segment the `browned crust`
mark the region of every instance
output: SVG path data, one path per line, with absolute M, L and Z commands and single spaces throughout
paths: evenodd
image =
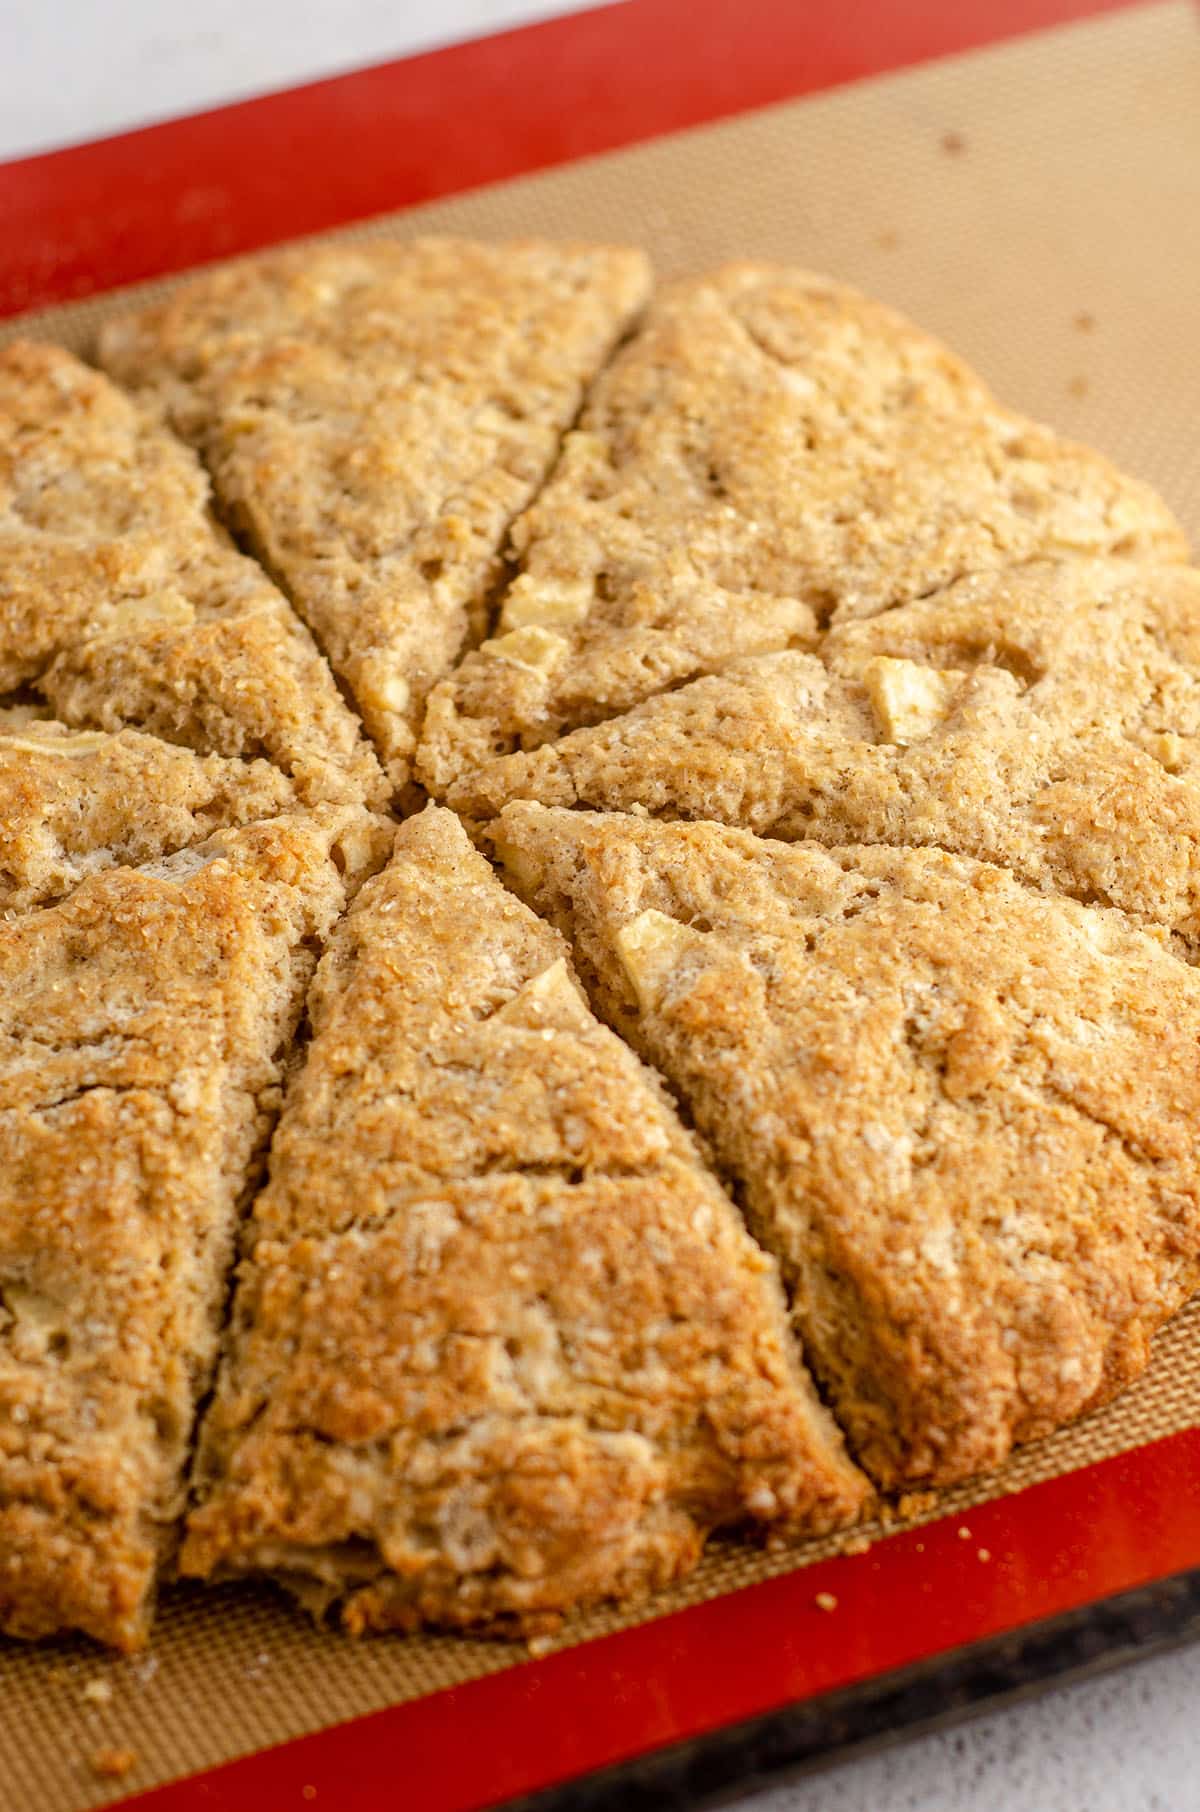
M 387 794 L 383 778 L 311 637 L 258 565 L 238 554 L 211 516 L 208 481 L 194 455 L 101 376 L 58 347 L 17 341 L 0 350 L 0 692 L 32 686 L 69 725 L 116 730 L 129 724 L 203 754 L 273 760 L 307 800 L 380 803 Z
M 1159 498 L 1096 454 L 1002 408 L 979 379 L 942 346 L 889 310 L 824 277 L 773 266 L 737 264 L 662 291 L 643 326 L 599 380 L 551 482 L 513 532 L 520 565 L 493 637 L 432 694 L 416 770 L 436 795 L 495 754 L 538 745 L 750 654 L 811 646 L 823 623 L 875 615 L 970 573 L 1004 569 L 1038 556 L 1116 555 L 1165 561 L 1187 558 L 1184 537 Z
M 859 1459 L 882 1484 L 947 1483 L 1003 1461 L 1014 1443 L 1039 1437 L 1100 1401 L 1144 1366 L 1149 1336 L 1200 1282 L 1200 1185 L 1193 1130 L 1200 1104 L 1194 1049 L 1200 1030 L 1200 976 L 1119 914 L 1045 897 L 996 869 L 934 851 L 787 846 L 709 824 L 671 825 L 515 804 L 497 821 L 496 844 L 519 888 L 570 935 L 604 1014 L 668 1075 L 744 1196 L 754 1230 L 780 1258 L 807 1352 Z
M 348 1627 L 448 1624 L 539 1630 L 584 1602 L 641 1594 L 693 1565 L 712 1526 L 748 1522 L 794 1534 L 827 1529 L 854 1518 L 866 1489 L 795 1358 L 774 1266 L 750 1241 L 649 1072 L 589 1014 L 566 967 L 563 943 L 499 885 L 451 815 L 431 809 L 401 829 L 392 866 L 365 890 L 324 957 L 312 995 L 313 1041 L 273 1144 L 270 1183 L 255 1211 L 256 1244 L 238 1290 L 233 1336 L 204 1433 L 183 1568 L 199 1574 L 270 1567 L 341 1603 Z
M 1196 949 L 1200 922 L 1200 578 L 1194 568 L 1080 560 L 977 575 L 923 600 L 831 631 L 815 651 L 755 656 L 536 750 L 499 758 L 454 785 L 447 802 L 471 820 L 487 821 L 513 799 L 692 820 L 712 819 L 781 839 L 937 847 L 1000 864 L 1035 885 L 1094 904 L 1116 905 Z
M 353 808 L 323 808 L 311 815 L 226 834 L 147 870 L 120 869 L 85 880 L 63 904 L 0 925 L 0 1451 L 0 1629 L 26 1637 L 72 1626 L 125 1650 L 145 1639 L 155 1576 L 180 1511 L 193 1414 L 211 1373 L 237 1214 L 252 1159 L 265 1140 L 318 939 L 327 932 L 378 843 L 367 815 Z
M 490 595 L 501 575 L 507 529 L 544 480 L 588 383 L 647 296 L 650 272 L 643 253 L 621 248 L 528 242 L 494 246 L 430 239 L 322 247 L 271 255 L 205 275 L 143 313 L 107 323 L 100 340 L 100 360 L 125 383 L 154 391 L 181 432 L 198 446 L 211 469 L 222 508 L 296 603 L 354 700 L 397 789 L 406 784 L 425 693 L 448 671 L 469 638 L 484 633 Z

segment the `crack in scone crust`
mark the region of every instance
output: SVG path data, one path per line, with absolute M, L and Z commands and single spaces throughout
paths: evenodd
M 513 800 L 650 815 L 666 820 L 716 820 L 784 841 L 936 847 L 999 864 L 1032 885 L 1088 903 L 1120 907 L 1148 927 L 1161 929 L 1189 959 L 1200 949 L 1200 578 L 1192 567 L 1081 560 L 977 576 L 870 620 L 834 627 L 813 651 L 754 656 L 536 750 L 497 758 L 450 788 L 447 802 L 473 822 L 486 823 Z
M 1103 459 L 1004 409 L 957 358 L 889 310 L 812 273 L 741 263 L 648 295 L 644 256 L 619 248 L 422 241 L 287 251 L 208 273 L 101 333 L 102 375 L 57 348 L 18 343 L 0 352 L 0 1380 L 0 1628 L 25 1636 L 73 1626 L 126 1649 L 145 1639 L 156 1579 L 176 1564 L 200 1578 L 266 1570 L 351 1630 L 437 1625 L 537 1635 L 578 1605 L 650 1592 L 692 1566 L 715 1527 L 789 1540 L 852 1523 L 873 1490 L 958 1481 L 1107 1399 L 1145 1365 L 1152 1333 L 1200 1284 L 1200 1179 L 1191 1131 L 1200 1109 L 1200 580 L 1166 506 Z
M 642 254 L 624 249 L 530 244 L 490 247 L 445 239 L 288 252 L 191 283 L 156 308 L 108 323 L 100 336 L 100 361 L 118 378 L 157 397 L 179 431 L 202 451 L 228 522 L 284 587 L 348 689 L 398 792 L 406 786 L 425 695 L 487 626 L 483 616 L 513 520 L 535 497 L 590 381 L 647 297 L 650 271 Z
M 91 873 L 150 862 L 202 843 L 219 829 L 248 824 L 299 808 L 296 785 L 266 760 L 246 761 L 196 753 L 138 731 L 77 731 L 23 709 L 0 711 L 0 912 L 24 911 L 67 895 Z
M 283 1062 L 315 960 L 312 945 L 335 923 L 371 838 L 362 808 L 322 807 L 216 837 L 179 857 L 144 869 L 117 868 L 85 879 L 64 903 L 0 923 L 0 1141 L 5 1157 L 0 1193 L 0 1629 L 28 1637 L 72 1626 L 126 1650 L 145 1640 L 156 1573 L 174 1542 L 196 1407 L 211 1378 L 240 1202 L 276 1109 Z
M 365 888 L 325 954 L 312 991 L 313 1041 L 273 1142 L 270 1182 L 256 1205 L 224 1366 L 201 1442 L 182 1570 L 203 1574 L 273 1567 L 341 1606 L 349 1628 L 442 1624 L 544 1630 L 575 1604 L 644 1593 L 691 1565 L 710 1527 L 751 1522 L 801 1534 L 852 1521 L 867 1491 L 794 1356 L 775 1266 L 754 1246 L 652 1077 L 590 1013 L 568 970 L 564 943 L 502 887 L 452 815 L 431 807 L 401 828 L 391 866 Z
M 879 304 L 811 274 L 741 263 L 663 291 L 640 329 L 598 380 L 551 482 L 513 531 L 519 566 L 493 637 L 432 693 L 416 773 L 437 797 L 495 755 L 536 747 L 574 728 L 608 719 L 673 686 L 717 671 L 739 657 L 814 646 L 825 626 L 876 615 L 976 573 L 999 572 L 1038 558 L 1112 557 L 1186 559 L 1184 538 L 1160 499 L 1099 457 L 1000 407 L 977 377 L 937 343 Z
M 670 1079 L 737 1189 L 760 1240 L 780 1258 L 806 1352 L 859 1459 L 882 1485 L 946 1484 L 1002 1462 L 1015 1442 L 1037 1437 L 1104 1400 L 1145 1365 L 1149 1336 L 1200 1282 L 1200 1176 L 1193 1131 L 1200 1104 L 1200 976 L 1121 914 L 1038 893 L 997 868 L 931 850 L 785 845 L 707 823 L 683 826 L 520 803 L 505 808 L 494 843 L 519 889 L 570 936 L 601 1013 Z
M 256 563 L 238 554 L 211 514 L 208 482 L 194 455 L 107 380 L 59 348 L 17 341 L 0 350 L 0 693 L 30 687 L 66 725 L 115 731 L 128 724 L 201 754 L 268 759 L 289 775 L 304 800 L 381 802 L 384 778 L 307 631 Z

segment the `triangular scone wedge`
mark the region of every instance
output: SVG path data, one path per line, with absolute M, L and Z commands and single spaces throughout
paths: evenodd
M 313 1039 L 273 1142 L 270 1183 L 257 1204 L 215 1399 L 204 1425 L 182 1570 L 203 1576 L 269 1568 L 320 1607 L 337 1600 L 347 1627 L 475 1626 L 532 1633 L 589 1601 L 637 1596 L 692 1566 L 711 1527 L 746 1522 L 788 1534 L 829 1529 L 854 1519 L 867 1489 L 793 1353 L 775 1266 L 750 1240 L 654 1078 L 590 1013 L 568 968 L 564 943 L 501 886 L 450 814 L 432 808 L 400 828 L 392 865 L 365 888 L 323 959 L 309 1000 Z
M 75 727 L 117 730 L 128 723 L 203 754 L 270 759 L 286 773 L 307 801 L 382 803 L 388 791 L 377 762 L 307 630 L 259 566 L 238 553 L 211 515 L 209 484 L 194 454 L 100 375 L 55 346 L 16 342 L 0 350 L 0 694 L 30 687 L 47 700 L 58 718 Z
M 277 1104 L 285 1050 L 299 1017 L 317 941 L 327 933 L 364 867 L 381 856 L 376 822 L 356 807 L 325 807 L 225 834 L 157 865 L 91 876 L 65 902 L 0 925 L 0 1600 L 0 1630 L 29 1638 L 72 1627 L 126 1650 L 146 1636 L 156 1573 L 172 1545 L 184 1498 L 184 1471 L 196 1407 L 211 1380 L 240 1205 Z
M 520 564 L 493 635 L 431 698 L 417 772 L 436 794 L 495 753 L 535 746 L 567 730 L 613 716 L 653 694 L 751 654 L 810 645 L 824 622 L 877 614 L 968 574 L 1043 556 L 1120 555 L 1183 559 L 1185 539 L 1160 499 L 1103 459 L 1000 407 L 983 384 L 945 349 L 890 311 L 821 276 L 743 263 L 668 289 L 597 384 L 551 481 L 513 533 Z
M 101 333 L 100 360 L 122 381 L 158 390 L 177 428 L 202 450 L 227 516 L 289 593 L 354 699 L 397 789 L 405 784 L 425 694 L 450 668 L 470 636 L 485 633 L 490 596 L 502 576 L 508 527 L 541 485 L 592 377 L 647 296 L 650 270 L 641 252 L 607 247 L 426 240 L 305 248 L 214 271 L 137 315 L 109 323 Z
M 1038 886 L 1095 904 L 1115 905 L 1200 949 L 1200 573 L 1191 567 L 1082 561 L 1028 566 L 964 580 L 932 597 L 830 632 L 816 654 L 789 652 L 753 657 L 534 751 L 499 758 L 452 788 L 447 801 L 471 819 L 490 820 L 510 799 L 725 823 L 786 840 L 938 847 L 999 864 Z
M 601 1009 L 667 1076 L 738 1190 L 758 1238 L 779 1256 L 808 1358 L 860 1462 L 884 1486 L 951 1482 L 1002 1461 L 1014 1443 L 1041 1436 L 1107 1398 L 1145 1366 L 1149 1337 L 1200 1282 L 1200 1166 L 1194 1133 L 1200 1111 L 1200 975 L 1119 914 L 1041 895 L 998 869 L 930 850 L 842 849 L 775 843 L 709 824 L 673 825 L 515 804 L 497 821 L 497 846 L 527 898 L 574 936 L 578 961 Z
M 274 817 L 298 806 L 294 786 L 280 770 L 263 760 L 246 761 L 203 755 L 137 731 L 75 730 L 19 707 L 0 711 L 0 913 L 44 905 L 70 892 L 85 876 L 116 866 L 145 863 L 202 842 L 218 830 Z

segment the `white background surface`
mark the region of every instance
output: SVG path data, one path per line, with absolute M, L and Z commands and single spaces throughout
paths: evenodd
M 346 0 L 324 5 L 309 0 L 0 0 L 0 158 L 16 156 L 258 93 L 579 7 L 583 0 Z M 915 1740 L 788 1787 L 772 1789 L 739 1801 L 741 1812 L 1093 1812 L 1200 1812 L 1200 1645 L 994 1714 L 949 1733 Z
M 526 23 L 539 17 L 583 10 L 586 0 L 273 0 L 0 0 L 0 160 L 115 132 Z

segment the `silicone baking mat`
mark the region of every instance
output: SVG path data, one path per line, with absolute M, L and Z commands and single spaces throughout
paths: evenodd
M 17 332 L 61 339 L 84 352 L 120 281 L 155 274 L 301 231 L 571 235 L 646 243 L 663 273 L 700 269 L 729 256 L 772 257 L 829 270 L 904 309 L 979 366 L 1004 399 L 1099 447 L 1162 490 L 1194 538 L 1200 539 L 1200 18 L 1190 6 L 1089 6 L 891 7 L 853 9 L 856 31 L 797 19 L 811 9 L 717 4 L 695 46 L 678 0 L 629 0 L 628 4 L 0 170 L 0 307 L 55 303 L 0 323 L 0 341 Z M 168 1589 L 150 1650 L 116 1663 L 83 1643 L 0 1644 L 0 1807 L 71 1812 L 151 1789 L 144 1812 L 319 1806 L 451 1812 L 566 1783 L 576 1804 L 661 1804 L 928 1712 L 928 1691 L 904 1698 L 914 1663 L 980 1686 L 980 1666 L 946 1654 L 1200 1566 L 1200 1304 L 1165 1330 L 1146 1378 L 1106 1411 L 1019 1455 L 1006 1469 L 925 1507 L 913 1525 L 773 1556 L 721 1541 L 687 1583 L 629 1615 L 594 1612 L 538 1652 L 449 1636 L 353 1642 L 311 1626 L 268 1588 Z M 1156 1603 L 1139 1635 L 1091 1610 L 1084 1643 L 1059 1631 L 1040 1661 L 993 1668 L 995 1684 L 1184 1627 L 1196 1607 L 1181 1587 Z M 405 211 L 342 224 L 391 200 Z M 978 47 L 1024 25 L 1037 33 Z

